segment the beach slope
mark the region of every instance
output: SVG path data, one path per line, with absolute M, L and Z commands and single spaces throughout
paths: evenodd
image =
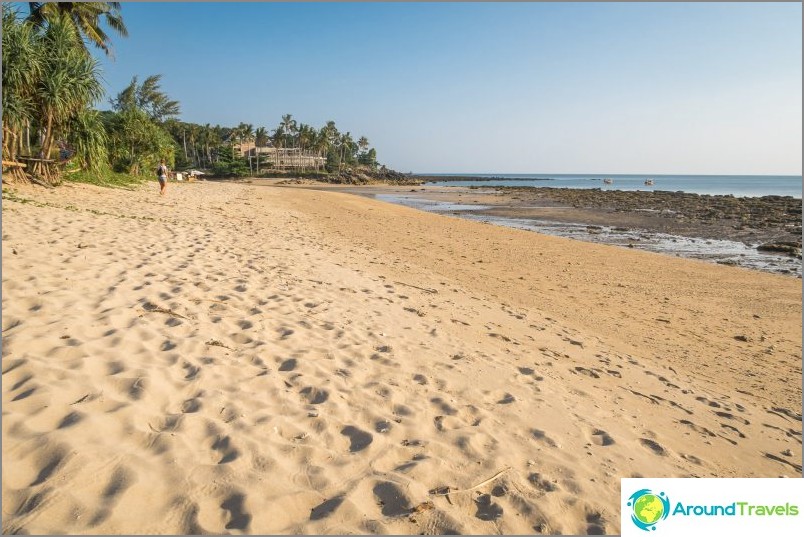
M 171 186 L 163 199 L 152 185 L 130 191 L 71 185 L 52 190 L 23 186 L 4 191 L 2 251 L 3 533 L 520 533 L 618 534 L 620 477 L 798 477 L 801 473 L 801 283 L 798 279 L 559 238 L 426 213 L 347 194 L 281 187 L 272 182 L 243 184 L 204 182 Z

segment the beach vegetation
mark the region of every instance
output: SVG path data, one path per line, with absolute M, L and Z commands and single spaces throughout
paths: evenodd
M 68 20 L 70 30 L 75 33 L 82 43 L 89 43 L 104 51 L 107 55 L 111 55 L 111 39 L 101 26 L 101 19 L 121 37 L 128 37 L 128 32 L 120 12 L 122 5 L 118 2 L 29 2 L 30 13 L 27 20 L 36 27 L 43 28 L 56 21 L 60 24 Z
M 107 170 L 100 172 L 77 170 L 67 175 L 66 179 L 71 182 L 90 184 L 98 186 L 118 188 L 130 188 L 147 182 L 147 176 L 135 175 Z
M 96 166 L 103 151 L 97 146 L 101 140 L 93 136 L 87 137 L 85 128 L 94 118 L 85 114 L 103 96 L 98 61 L 88 53 L 71 17 L 60 11 L 50 13 L 45 23 L 39 24 L 29 19 L 23 19 L 9 5 L 3 5 L 3 159 L 14 161 L 27 150 L 29 157 L 36 148 L 39 159 L 50 159 L 59 146 L 72 142 L 80 151 L 79 160 L 89 166 Z M 46 163 L 40 160 L 32 163 L 29 173 L 52 178 Z M 31 133 L 38 133 L 38 139 L 32 144 Z
M 107 126 L 109 138 L 109 154 L 114 171 L 127 173 L 135 175 L 143 174 L 148 175 L 158 166 L 160 160 L 164 159 L 172 168 L 177 148 L 175 141 L 165 129 L 151 119 L 147 112 L 138 108 L 134 108 L 107 115 Z
M 123 112 L 136 109 L 145 112 L 152 121 L 159 123 L 179 115 L 180 111 L 180 102 L 170 99 L 160 87 L 161 74 L 155 74 L 147 77 L 142 83 L 138 84 L 138 77 L 134 76 L 130 84 L 117 95 L 110 103 L 114 111 Z
M 201 169 L 220 177 L 238 177 L 294 174 L 338 181 L 338 176 L 379 172 L 376 151 L 365 136 L 355 137 L 349 131 L 341 132 L 332 119 L 319 128 L 296 120 L 293 114 L 283 114 L 274 130 L 244 122 L 232 127 L 180 121 L 180 103 L 161 89 L 161 74 L 151 74 L 140 81 L 138 75 L 109 102 L 111 110 L 98 110 L 96 106 L 103 95 L 98 61 L 87 48 L 94 46 L 111 56 L 111 33 L 128 36 L 118 2 L 54 3 L 30 3 L 27 17 L 10 4 L 3 4 L 2 62 L 3 160 L 12 162 L 10 169 L 16 180 L 43 179 L 54 185 L 62 179 L 99 184 L 127 183 L 125 177 L 150 176 L 162 158 L 174 170 Z M 48 176 L 41 170 L 56 170 Z M 34 162 L 25 167 L 20 161 Z
M 249 170 L 243 158 L 238 158 L 233 147 L 226 145 L 220 147 L 218 153 L 218 158 L 212 168 L 214 175 L 224 177 L 245 177 L 249 175 Z
M 171 99 L 160 88 L 161 75 L 156 74 L 146 77 L 142 83 L 138 83 L 138 77 L 134 76 L 130 84 L 109 101 L 113 109 L 104 113 L 106 130 L 109 142 L 109 153 L 112 167 L 115 171 L 136 175 L 142 174 L 149 175 L 163 158 L 170 167 L 174 166 L 179 147 L 177 142 L 165 126 L 166 122 L 175 118 L 180 112 L 179 102 Z

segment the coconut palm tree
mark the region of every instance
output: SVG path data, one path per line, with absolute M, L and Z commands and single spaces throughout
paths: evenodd
M 291 114 L 286 114 L 282 116 L 281 126 L 287 138 L 288 138 L 285 142 L 285 147 L 293 147 L 293 137 L 297 129 L 297 122 L 293 119 Z
M 304 170 L 303 159 L 305 150 L 312 146 L 315 140 L 315 130 L 310 125 L 304 124 L 300 124 L 298 130 L 298 143 L 300 152 L 299 155 L 299 164 L 303 172 Z
M 240 139 L 241 147 L 241 155 L 242 153 L 242 144 L 250 142 L 254 140 L 254 134 L 253 125 L 244 123 L 241 122 L 238 127 L 238 131 Z M 249 169 L 251 173 L 253 173 L 252 168 L 250 150 L 248 156 Z
M 81 38 L 103 50 L 107 56 L 111 56 L 111 39 L 101 27 L 99 20 L 103 19 L 109 27 L 122 37 L 127 37 L 128 33 L 120 12 L 122 5 L 118 2 L 29 2 L 30 15 L 28 19 L 37 26 L 43 27 L 49 25 L 54 20 L 61 17 L 66 17 L 70 22 L 70 28 Z
M 330 147 L 330 143 L 326 127 L 322 127 L 315 135 L 314 146 L 317 153 L 320 158 L 325 158 Z M 318 162 L 316 162 L 316 171 L 319 170 L 318 166 Z
M 269 139 L 268 133 L 265 127 L 260 127 L 256 129 L 254 137 L 257 150 L 256 172 L 259 174 L 260 154 L 260 149 L 266 146 Z
M 141 85 L 137 83 L 138 77 L 134 76 L 131 83 L 113 99 L 109 101 L 115 111 L 121 111 L 135 109 L 145 110 L 153 121 L 160 122 L 180 114 L 180 109 L 178 101 L 172 100 L 160 88 L 161 74 L 148 76 Z
M 286 139 L 286 134 L 281 124 L 275 129 L 271 138 L 273 144 L 275 149 L 275 163 L 278 168 L 282 164 L 282 160 L 280 157 L 280 153 L 284 143 Z
M 349 132 L 341 135 L 339 140 L 340 148 L 340 159 L 339 172 L 341 171 L 342 165 L 346 158 L 346 156 L 351 156 L 353 153 L 355 145 L 353 140 Z

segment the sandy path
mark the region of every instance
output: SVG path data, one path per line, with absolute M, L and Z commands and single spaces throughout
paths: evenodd
M 574 242 L 423 213 L 342 194 L 250 185 L 201 183 L 174 186 L 163 200 L 150 188 L 127 192 L 72 185 L 53 191 L 21 187 L 3 201 L 3 531 L 39 533 L 525 533 L 618 533 L 620 476 L 795 476 L 801 473 L 801 285 L 799 280 Z M 469 489 L 503 471 L 478 489 L 432 496 L 431 489 Z

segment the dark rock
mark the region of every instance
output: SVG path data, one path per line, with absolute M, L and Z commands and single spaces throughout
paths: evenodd
M 801 242 L 785 242 L 782 241 L 778 242 L 772 242 L 763 244 L 757 247 L 757 251 L 779 252 L 796 257 L 801 257 Z

